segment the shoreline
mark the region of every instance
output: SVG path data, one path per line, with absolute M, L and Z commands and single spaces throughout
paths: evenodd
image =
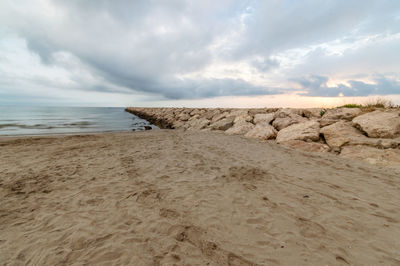
M 0 138 L 5 137 L 22 137 L 20 138 L 27 137 L 32 137 L 51 136 L 61 136 L 65 135 L 68 136 L 72 135 L 76 135 L 99 134 L 118 133 L 127 133 L 136 132 L 147 131 L 145 130 L 110 130 L 108 131 L 94 131 L 80 132 L 60 133 L 49 133 L 37 134 L 31 135 L 33 134 L 19 135 L 1 135 L 0 133 Z M 154 128 L 151 130 L 158 130 L 160 129 Z

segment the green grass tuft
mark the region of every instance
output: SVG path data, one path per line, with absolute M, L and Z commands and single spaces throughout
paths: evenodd
M 361 108 L 364 106 L 357 104 L 345 104 L 345 105 L 338 107 L 341 108 Z

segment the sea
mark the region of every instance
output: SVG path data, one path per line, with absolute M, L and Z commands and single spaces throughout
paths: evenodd
M 145 126 L 149 126 L 153 129 L 159 129 L 147 121 L 127 112 L 121 107 L 42 107 L 0 106 L 0 135 L 32 135 L 55 134 L 83 133 L 96 132 L 129 131 L 137 131 L 144 130 Z

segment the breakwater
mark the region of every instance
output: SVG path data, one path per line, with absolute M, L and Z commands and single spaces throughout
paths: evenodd
M 124 110 L 165 129 L 197 130 L 208 131 L 221 131 L 230 135 L 242 135 L 247 138 L 252 138 L 262 140 L 273 140 L 284 146 L 308 152 L 332 152 L 346 158 L 354 158 L 367 161 L 371 164 L 400 167 L 400 110 L 395 108 L 389 109 L 379 108 L 366 110 L 358 108 L 335 108 L 331 109 L 317 108 L 268 108 L 246 109 L 224 108 L 141 108 L 129 107 Z

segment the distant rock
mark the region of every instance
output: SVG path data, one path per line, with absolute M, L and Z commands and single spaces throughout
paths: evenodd
M 243 115 L 236 116 L 234 120 L 234 122 L 235 124 L 245 122 L 251 122 L 253 119 L 253 117 L 249 115 L 245 114 L 241 114 Z
M 255 127 L 252 123 L 246 122 L 245 121 L 243 122 L 235 123 L 232 127 L 224 132 L 230 135 L 244 135 Z
M 179 115 L 178 118 L 179 120 L 184 121 L 188 121 L 191 117 L 190 115 L 186 113 L 183 113 Z
M 264 123 L 269 124 L 274 118 L 274 113 L 268 113 L 264 114 L 255 114 L 253 120 L 255 124 Z
M 400 111 L 396 110 L 397 111 L 382 111 L 378 110 L 373 112 L 372 112 L 361 115 L 353 119 L 353 124 L 358 128 L 367 133 L 368 137 L 375 138 L 394 138 L 400 136 Z
M 202 113 L 202 117 L 207 119 L 210 120 L 215 116 L 219 114 L 220 114 L 220 110 L 216 109 L 209 109 L 211 110 L 207 110 L 203 115 Z
M 213 130 L 222 130 L 224 131 L 228 129 L 233 126 L 234 117 L 229 117 L 218 120 L 210 125 L 210 128 Z
M 337 108 L 333 109 L 329 109 L 325 112 L 320 121 L 321 127 L 327 126 L 337 122 L 340 120 L 345 120 L 350 121 L 355 117 L 361 113 L 361 110 L 358 108 Z
M 295 149 L 301 150 L 307 152 L 329 152 L 330 150 L 329 146 L 325 144 L 316 142 L 307 142 L 300 140 L 289 140 L 291 141 L 282 142 L 281 144 L 284 146 L 289 147 Z
M 144 126 L 144 130 L 151 130 L 153 128 L 150 126 L 146 126 L 148 125 Z
M 274 139 L 276 137 L 277 133 L 277 132 L 274 127 L 273 127 L 267 123 L 259 123 L 252 129 L 245 134 L 245 137 L 252 138 L 256 138 L 262 140 Z
M 278 143 L 281 143 L 292 140 L 314 141 L 318 141 L 319 139 L 320 130 L 320 126 L 318 122 L 314 121 L 306 121 L 308 122 L 297 123 L 299 124 L 294 124 L 279 131 L 276 139 Z
M 213 117 L 211 121 L 213 122 L 213 123 L 218 121 L 229 116 L 229 112 L 226 112 L 225 110 L 225 112 L 218 114 Z
M 325 113 L 325 109 L 321 108 L 305 108 L 307 109 L 303 109 L 303 115 L 308 118 L 310 119 L 313 118 L 321 118 L 321 114 Z
M 195 119 L 188 122 L 189 127 L 187 128 L 190 129 L 195 130 L 199 130 L 204 128 L 208 126 L 210 124 L 210 120 L 203 118 L 198 118 L 200 119 Z
M 246 109 L 240 109 L 238 110 L 234 110 L 230 112 L 229 116 L 236 116 L 234 117 L 243 116 L 247 116 L 248 114 L 248 110 Z

